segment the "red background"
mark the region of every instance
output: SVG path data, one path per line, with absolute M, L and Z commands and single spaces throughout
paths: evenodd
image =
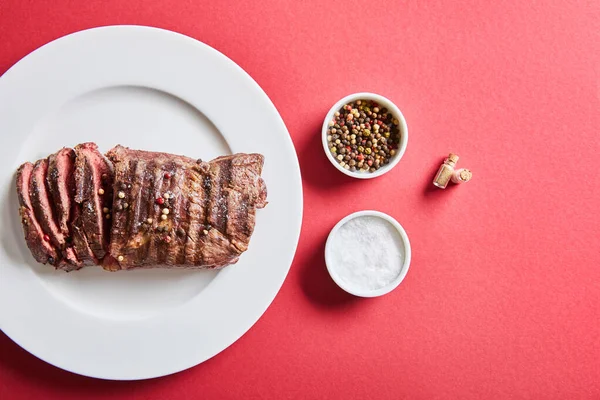
M 175 0 L 36 1 L 2 0 L 0 4 L 0 74 L 38 46 L 74 31 L 107 24 L 144 24 L 174 30 L 201 40 L 226 54 L 252 75 L 272 99 L 287 124 L 299 156 L 304 182 L 305 217 L 297 255 L 285 284 L 268 311 L 248 333 L 223 353 L 199 366 L 173 376 L 141 382 L 108 382 L 77 376 L 55 368 L 29 355 L 0 332 L 0 399 L 68 399 L 282 398 L 539 399 L 600 399 L 600 129 L 600 4 L 596 1 L 428 2 L 320 1 L 207 2 Z M 407 279 L 393 293 L 377 299 L 356 299 L 337 288 L 327 275 L 323 259 L 324 241 L 332 225 L 351 211 L 374 208 L 391 214 L 405 226 L 413 245 L 413 260 Z M 407 119 L 410 135 L 407 153 L 393 172 L 368 182 L 350 180 L 328 165 L 318 136 L 324 114 L 337 99 L 356 91 L 374 91 L 395 100 Z M 459 165 L 474 170 L 473 182 L 441 192 L 429 184 L 443 156 L 451 150 L 462 156 Z

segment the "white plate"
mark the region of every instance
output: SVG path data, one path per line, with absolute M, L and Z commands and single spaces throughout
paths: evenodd
M 124 380 L 150 378 L 181 371 L 209 359 L 233 343 L 255 323 L 271 303 L 285 279 L 295 253 L 302 219 L 302 188 L 297 157 L 285 125 L 271 101 L 250 76 L 228 58 L 203 43 L 179 34 L 150 27 L 114 26 L 83 31 L 56 40 L 25 57 L 0 78 L 0 131 L 3 141 L 0 151 L 0 181 L 3 197 L 0 236 L 0 328 L 23 348 L 53 365 L 86 376 Z M 255 232 L 248 249 L 237 264 L 218 272 L 200 271 L 146 270 L 109 273 L 95 267 L 67 274 L 35 263 L 24 242 L 18 215 L 13 173 L 22 162 L 44 157 L 65 145 L 70 146 L 86 141 L 95 141 L 104 152 L 118 143 L 134 148 L 168 152 L 206 159 L 233 152 L 259 152 L 265 155 L 264 177 L 268 188 L 268 206 L 258 212 Z

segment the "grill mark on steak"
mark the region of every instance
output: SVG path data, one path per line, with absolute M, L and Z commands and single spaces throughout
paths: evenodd
M 249 203 L 250 199 L 248 195 L 241 193 L 234 189 L 228 189 L 227 194 L 230 204 L 235 204 L 232 210 L 230 207 L 230 217 L 227 222 L 226 235 L 234 246 L 242 252 L 247 250 L 247 244 L 252 233 L 252 228 L 254 225 L 254 213 L 249 211 Z
M 184 185 L 187 174 L 185 165 L 177 162 L 176 167 L 172 174 L 172 178 L 176 184 L 174 190 L 177 194 L 173 202 L 173 219 L 174 223 L 172 233 L 173 231 L 172 241 L 174 242 L 174 246 L 167 261 L 174 265 L 185 263 L 185 242 L 187 238 L 187 232 L 189 228 L 189 214 L 185 208 L 187 204 L 186 193 Z
M 164 257 L 162 261 L 166 265 L 175 265 L 179 251 L 179 243 L 177 240 L 176 231 L 178 227 L 178 223 L 180 216 L 179 211 L 176 206 L 178 200 L 181 196 L 181 191 L 179 188 L 180 172 L 184 170 L 183 166 L 178 163 L 177 160 L 172 160 L 167 163 L 162 173 L 169 173 L 171 178 L 167 179 L 165 178 L 169 183 L 168 192 L 173 196 L 167 200 L 168 208 L 170 212 L 167 219 L 168 225 L 168 230 L 164 231 L 161 237 L 164 248 Z
M 165 199 L 165 203 L 157 207 L 158 226 L 162 229 L 154 231 L 154 240 L 156 251 L 156 264 L 163 264 L 166 258 L 166 254 L 168 249 L 168 246 L 163 239 L 171 228 L 171 224 L 172 216 L 169 214 L 164 222 L 161 218 L 163 208 L 168 208 L 169 200 L 171 199 Z M 162 182 L 160 195 L 167 193 L 170 189 L 170 181 L 163 179 Z M 161 176 L 165 173 L 160 170 Z
M 16 183 L 19 205 L 19 212 L 24 233 L 24 237 L 27 245 L 32 255 L 36 261 L 45 264 L 49 263 L 58 267 L 61 263 L 60 260 L 61 256 L 51 244 L 43 239 L 44 234 L 33 212 L 29 190 L 32 172 L 34 167 L 32 163 L 26 162 L 18 168 L 16 176 Z
M 216 186 L 214 184 L 215 192 L 212 197 L 211 208 L 211 216 L 209 220 L 211 225 L 222 233 L 224 233 L 226 229 L 228 214 L 228 203 L 227 198 L 224 192 L 225 187 L 228 186 L 231 178 L 231 160 L 229 158 L 223 162 L 216 164 L 215 169 L 217 173 L 216 181 L 218 182 Z
M 144 195 L 148 191 L 144 188 L 151 177 L 146 171 L 154 166 L 154 162 L 146 162 L 146 160 L 139 160 L 134 173 L 135 179 L 132 187 L 126 195 L 131 199 L 130 212 L 131 213 L 128 225 L 128 237 L 130 241 L 126 244 L 128 249 L 135 249 L 131 240 L 136 237 L 140 230 L 141 218 L 147 215 L 147 201 Z M 135 256 L 135 252 L 130 254 L 128 250 L 127 252 L 132 262 L 131 257 L 137 261 L 137 257 Z
M 219 164 L 212 165 L 211 163 L 210 168 L 208 173 L 210 177 L 211 181 L 210 189 L 208 195 L 208 205 L 207 205 L 205 221 L 204 225 L 206 226 L 210 225 L 216 229 L 218 225 L 217 222 L 218 217 L 219 197 L 221 193 L 221 173 Z
M 73 219 L 70 225 L 71 227 L 71 233 L 73 241 L 73 248 L 76 256 L 81 262 L 83 266 L 89 266 L 99 264 L 98 260 L 94 255 L 90 247 L 82 227 L 80 215 L 81 211 L 80 206 L 74 202 L 74 206 L 72 210 L 72 217 Z
M 164 176 L 164 169 L 166 166 L 163 160 L 163 163 L 157 166 L 154 172 L 158 190 L 156 194 L 156 198 L 162 197 L 164 201 L 163 205 L 156 204 L 155 207 L 156 212 L 155 216 L 156 220 L 156 228 L 152 234 L 152 243 L 153 247 L 155 264 L 163 264 L 166 257 L 167 247 L 162 239 L 171 228 L 171 218 L 167 218 L 164 222 L 161 218 L 163 208 L 169 208 L 169 199 L 165 199 L 164 194 L 169 192 L 171 183 L 170 180 L 166 180 Z
M 150 193 L 149 197 L 146 201 L 146 206 L 148 210 L 148 216 L 154 221 L 147 226 L 147 230 L 145 235 L 146 245 L 145 252 L 142 259 L 140 257 L 140 262 L 136 262 L 134 266 L 143 266 L 145 262 L 151 263 L 156 261 L 156 252 L 157 254 L 155 239 L 155 232 L 160 222 L 158 208 L 158 204 L 156 204 L 156 200 L 160 194 L 162 181 L 155 167 L 153 170 L 147 172 L 149 178 L 148 185 L 150 188 L 149 193 Z
M 155 168 L 153 160 L 147 166 L 144 174 L 146 183 L 142 185 L 142 192 L 139 199 L 140 203 L 139 227 L 137 231 L 138 239 L 140 241 L 138 250 L 136 255 L 131 257 L 133 258 L 128 261 L 137 266 L 141 265 L 143 261 L 148 259 L 151 245 L 151 234 L 154 223 L 155 211 L 155 201 L 156 197 L 154 195 L 156 183 L 156 177 L 148 173 L 147 170 Z M 152 224 L 147 223 L 147 218 L 153 218 Z
M 202 214 L 199 219 L 202 223 L 198 227 L 198 233 L 199 237 L 197 253 L 196 252 L 195 262 L 205 264 L 205 252 L 206 246 L 209 240 L 210 231 L 212 230 L 212 226 L 210 222 L 213 201 L 211 200 L 216 194 L 215 186 L 218 186 L 218 182 L 217 177 L 212 169 L 210 164 L 206 163 L 201 163 L 199 166 L 200 176 L 202 184 L 202 207 L 201 205 Z M 204 235 L 204 230 L 207 230 L 208 235 Z
M 140 253 L 144 252 L 139 248 L 144 244 L 142 235 L 138 235 L 141 222 L 139 217 L 147 215 L 147 203 L 143 196 L 144 192 L 144 187 L 149 178 L 147 172 L 147 168 L 153 164 L 152 162 L 148 163 L 144 160 L 138 160 L 132 172 L 131 179 L 131 188 L 127 187 L 125 191 L 125 199 L 128 199 L 129 204 L 126 231 L 126 235 L 124 238 L 124 247 L 121 254 L 126 258 L 122 264 L 127 268 L 131 265 L 139 265 Z
M 205 172 L 202 176 L 203 181 L 202 194 L 203 194 L 202 201 L 202 209 L 203 213 L 201 229 L 208 228 L 210 215 L 211 195 L 213 192 L 213 187 L 216 183 L 213 176 L 211 172 L 210 165 L 207 164 L 203 170 Z M 201 251 L 198 252 L 198 258 L 200 262 L 204 262 L 204 248 L 206 244 L 206 240 L 204 239 L 200 242 L 201 246 Z M 203 232 L 199 232 L 199 234 L 203 235 Z
M 138 177 L 136 176 L 140 162 L 144 162 L 137 159 L 133 159 L 128 162 L 128 167 L 127 171 L 128 175 L 126 175 L 124 181 L 126 189 L 130 186 L 133 187 L 135 182 L 139 179 L 143 179 L 143 177 Z M 123 238 L 127 238 L 129 235 L 129 229 L 131 222 L 133 218 L 133 213 L 132 211 L 135 206 L 134 201 L 131 199 L 131 203 L 128 209 L 123 210 L 124 219 L 123 230 Z M 125 246 L 126 242 L 127 241 L 123 241 L 120 245 Z
M 209 196 L 211 185 L 210 175 L 202 175 L 199 170 L 194 167 L 188 170 L 188 176 L 186 192 L 184 194 L 187 198 L 187 210 L 189 221 L 187 232 L 187 239 L 184 249 L 184 254 L 185 264 L 194 265 L 198 263 L 202 258 L 202 250 L 197 247 L 202 244 L 201 238 L 208 214 Z

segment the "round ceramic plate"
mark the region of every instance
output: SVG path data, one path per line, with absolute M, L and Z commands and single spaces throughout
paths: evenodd
M 203 43 L 177 33 L 149 27 L 113 26 L 78 32 L 45 45 L 17 63 L 0 78 L 0 130 L 3 141 L 0 151 L 0 180 L 3 198 L 0 232 L 0 329 L 26 350 L 60 368 L 91 377 L 127 380 L 157 377 L 177 372 L 201 363 L 228 347 L 249 329 L 265 311 L 280 289 L 292 262 L 300 232 L 302 213 L 302 192 L 299 165 L 289 134 L 275 107 L 254 80 L 230 59 Z M 21 163 L 42 158 L 64 146 L 72 146 L 85 141 L 95 141 L 103 152 L 118 144 L 138 149 L 168 152 L 208 160 L 220 155 L 238 152 L 258 152 L 265 156 L 264 178 L 268 189 L 268 207 L 257 211 L 256 227 L 248 250 L 237 263 L 218 272 L 197 270 L 144 270 L 109 273 L 96 266 L 67 274 L 35 262 L 25 244 L 17 210 L 14 172 Z

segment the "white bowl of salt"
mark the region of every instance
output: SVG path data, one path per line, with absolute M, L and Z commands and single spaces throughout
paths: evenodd
M 326 242 L 325 253 L 326 266 L 330 275 L 337 285 L 348 293 L 361 297 L 376 297 L 388 293 L 397 287 L 405 277 L 409 269 L 411 258 L 411 249 L 408 237 L 402 226 L 393 218 L 386 214 L 376 211 L 368 210 L 354 213 L 347 216 L 337 223 L 331 231 Z

